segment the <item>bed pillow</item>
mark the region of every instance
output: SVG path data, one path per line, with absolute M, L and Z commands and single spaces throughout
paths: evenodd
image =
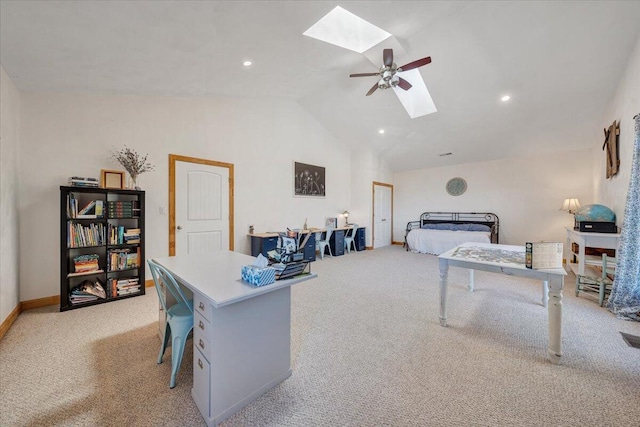
M 465 224 L 463 225 L 467 226 L 466 231 L 471 231 L 490 232 L 492 228 L 487 225 L 483 224 Z
M 423 229 L 444 230 L 456 230 L 456 224 L 446 223 L 436 223 L 432 224 L 426 223 L 428 224 L 423 224 L 421 228 Z
M 468 223 L 464 224 L 442 223 L 436 223 L 432 224 L 428 223 L 422 225 L 422 229 L 444 230 L 457 231 L 473 231 L 490 232 L 491 228 L 487 225 L 481 224 L 476 224 Z

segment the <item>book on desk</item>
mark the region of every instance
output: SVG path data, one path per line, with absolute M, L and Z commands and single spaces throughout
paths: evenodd
M 528 269 L 551 269 L 562 268 L 563 244 L 558 242 L 527 242 L 525 245 L 525 264 Z

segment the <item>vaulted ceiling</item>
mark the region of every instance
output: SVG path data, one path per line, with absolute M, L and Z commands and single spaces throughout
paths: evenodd
M 355 148 L 371 147 L 396 171 L 591 147 L 603 124 L 603 116 L 640 35 L 640 1 L 529 2 L 433 1 L 150 1 L 0 1 L 0 63 L 19 90 L 133 95 L 283 97 L 297 101 L 338 139 Z M 364 96 L 376 78 L 349 78 L 349 73 L 378 71 L 364 55 L 302 35 L 304 31 L 338 5 L 392 34 L 410 60 L 431 56 L 432 63 L 419 69 L 439 112 L 411 120 L 391 89 Z M 388 41 L 376 46 L 380 59 Z M 241 63 L 248 58 L 254 63 L 248 68 Z M 499 101 L 504 94 L 512 96 L 508 102 Z

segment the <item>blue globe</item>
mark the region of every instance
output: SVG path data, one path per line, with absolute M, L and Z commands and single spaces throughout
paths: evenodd
M 598 204 L 592 204 L 583 206 L 575 212 L 575 217 L 576 221 L 580 222 L 585 221 L 608 222 L 615 222 L 616 216 L 614 212 L 606 206 Z

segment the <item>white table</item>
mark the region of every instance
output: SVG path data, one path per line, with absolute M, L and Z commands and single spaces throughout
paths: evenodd
M 585 253 L 585 247 L 611 249 L 618 249 L 619 240 L 621 235 L 620 233 L 606 233 L 582 232 L 566 227 L 567 241 L 567 246 L 571 254 L 574 254 L 570 244 L 575 241 L 579 246 L 579 250 L 577 256 L 578 265 L 577 268 L 577 274 L 584 275 L 586 258 Z M 597 266 L 602 264 L 600 256 L 600 259 L 596 262 Z
M 549 330 L 548 357 L 552 363 L 559 363 L 562 354 L 561 341 L 562 293 L 566 272 L 561 268 L 557 269 L 537 270 L 525 268 L 525 246 L 518 246 L 484 243 L 464 243 L 438 256 L 439 257 L 440 283 L 440 325 L 447 326 L 447 282 L 449 265 L 471 269 L 469 290 L 473 290 L 473 269 L 542 280 L 547 288 L 550 299 L 548 306 Z
M 194 296 L 194 352 L 192 397 L 208 426 L 215 426 L 237 412 L 291 375 L 290 358 L 290 337 L 291 285 L 317 277 L 316 273 L 279 281 L 266 286 L 256 287 L 240 280 L 241 266 L 254 263 L 255 257 L 228 251 L 222 251 L 206 255 L 188 255 L 154 259 L 157 263 L 168 269 L 180 284 L 191 290 Z

